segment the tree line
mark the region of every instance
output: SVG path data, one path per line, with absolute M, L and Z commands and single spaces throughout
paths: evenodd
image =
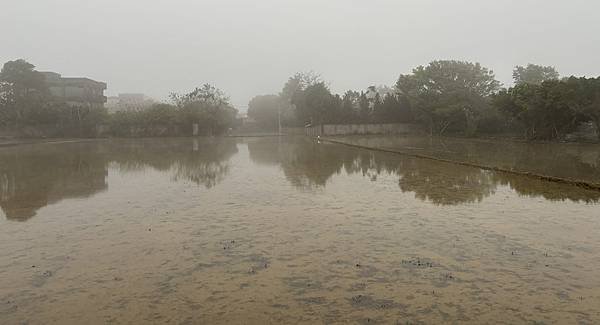
M 188 136 L 194 133 L 194 125 L 197 126 L 197 135 L 222 135 L 235 125 L 237 111 L 231 104 L 227 95 L 219 89 L 209 84 L 196 88 L 190 92 L 182 94 L 174 93 L 170 94 L 170 103 L 157 103 L 146 109 L 139 111 L 120 111 L 109 115 L 109 122 L 111 134 L 119 136 Z
M 261 126 L 267 128 L 276 128 L 279 118 L 284 126 L 295 127 L 300 127 L 308 125 L 329 124 L 374 123 L 408 123 L 414 120 L 410 105 L 405 97 L 397 95 L 393 88 L 382 86 L 378 87 L 372 86 L 364 91 L 349 90 L 342 95 L 332 94 L 328 86 L 319 75 L 313 72 L 298 73 L 288 79 L 279 95 L 262 95 L 254 97 L 248 104 L 248 116 L 254 119 Z
M 513 70 L 514 86 L 504 89 L 491 70 L 477 63 L 449 60 L 440 60 L 413 69 L 411 74 L 401 74 L 393 87 L 369 87 L 363 91 L 348 90 L 343 95 L 333 94 L 327 84 L 315 73 L 297 73 L 288 80 L 279 94 L 254 97 L 249 104 L 248 115 L 264 127 L 274 128 L 279 117 L 285 126 L 297 126 L 327 124 L 373 123 L 418 123 L 431 135 L 458 134 L 472 136 L 500 133 L 518 135 L 530 140 L 552 140 L 561 139 L 578 128 L 583 122 L 595 126 L 596 134 L 600 140 L 600 78 L 570 77 L 562 79 L 554 67 L 536 65 L 518 66 Z
M 99 126 L 106 127 L 105 134 L 119 136 L 169 136 L 192 135 L 193 125 L 197 125 L 198 135 L 216 135 L 224 133 L 235 124 L 237 112 L 223 91 L 209 84 L 204 85 L 184 94 L 171 93 L 169 103 L 157 103 L 142 111 L 125 111 L 109 114 L 106 109 L 86 106 L 69 105 L 62 99 L 52 95 L 43 75 L 35 69 L 34 65 L 24 60 L 20 59 L 5 63 L 0 73 L 0 129 L 7 129 L 17 133 L 23 133 L 26 129 L 40 130 L 48 127 L 53 130 L 52 136 L 73 136 L 92 137 L 97 135 Z
M 520 135 L 527 139 L 551 140 L 562 139 L 583 124 L 593 125 L 600 140 L 600 78 L 573 77 L 562 78 L 553 67 L 536 65 L 518 66 L 513 70 L 514 85 L 506 89 L 497 81 L 493 72 L 477 63 L 441 59 L 413 69 L 411 73 L 400 75 L 393 87 L 373 86 L 361 91 L 349 90 L 341 94 L 333 94 L 328 84 L 316 73 L 298 73 L 289 78 L 279 94 L 257 96 L 249 102 L 248 115 L 264 128 L 275 129 L 279 123 L 291 127 L 302 127 L 308 125 L 368 123 L 417 123 L 430 135 L 458 134 L 472 136 L 503 133 Z M 105 134 L 117 136 L 170 136 L 191 135 L 195 124 L 198 135 L 220 135 L 235 126 L 237 112 L 223 91 L 208 84 L 183 94 L 172 93 L 167 103 L 158 103 L 142 111 L 126 111 L 110 114 L 104 109 L 69 105 L 52 95 L 43 75 L 30 63 L 23 60 L 6 62 L 0 72 L 0 128 L 19 131 L 50 126 L 57 131 L 52 136 L 95 136 L 98 132 L 97 126 L 104 126 Z

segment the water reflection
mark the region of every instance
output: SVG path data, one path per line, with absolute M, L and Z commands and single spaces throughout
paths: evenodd
M 393 171 L 400 175 L 399 186 L 403 192 L 414 192 L 417 198 L 435 203 L 441 205 L 454 205 L 464 203 L 480 202 L 485 198 L 495 193 L 496 187 L 492 173 L 483 170 L 461 166 L 452 166 L 448 164 L 442 164 L 429 161 L 419 161 L 415 159 L 407 159 L 403 165 Z
M 361 150 L 354 150 L 344 147 L 335 145 L 319 144 L 309 139 L 299 137 L 275 140 L 267 138 L 248 140 L 249 155 L 252 161 L 260 165 L 280 166 L 287 180 L 297 188 L 311 190 L 326 186 L 327 182 L 331 177 L 344 171 L 350 174 L 360 172 L 366 175 L 368 174 L 374 177 L 384 169 L 385 160 L 381 160 L 381 165 L 373 164 L 371 152 Z M 370 169 L 376 169 L 376 174 Z
M 378 137 L 347 137 L 340 140 L 370 147 L 395 149 L 400 151 L 431 156 L 444 159 L 463 161 L 481 165 L 500 167 L 507 169 L 534 173 L 576 180 L 583 180 L 600 183 L 600 146 L 592 144 L 564 143 L 533 143 L 498 141 L 475 139 L 440 138 L 418 137 Z
M 107 172 L 105 161 L 105 155 L 99 147 L 79 144 L 70 144 L 62 146 L 29 146 L 17 149 L 13 148 L 0 151 L 0 206 L 7 218 L 17 220 L 25 220 L 34 216 L 37 210 L 49 204 L 60 201 L 65 198 L 79 198 L 91 196 L 108 188 L 106 180 Z
M 152 139 L 124 140 L 16 147 L 0 150 L 0 207 L 8 220 L 26 220 L 34 216 L 40 208 L 67 198 L 82 198 L 89 197 L 108 189 L 108 176 L 111 169 L 124 174 L 155 170 L 169 175 L 174 182 L 190 182 L 209 189 L 223 181 L 231 169 L 230 159 L 238 153 L 238 139 L 203 138 L 199 139 Z M 348 174 L 359 174 L 375 182 L 381 174 L 393 175 L 398 178 L 398 186 L 403 192 L 413 193 L 416 198 L 439 205 L 454 205 L 479 202 L 494 194 L 500 186 L 507 186 L 522 195 L 550 200 L 567 200 L 590 203 L 600 201 L 600 193 L 565 185 L 546 182 L 524 177 L 484 171 L 479 169 L 385 153 L 363 150 L 332 144 L 317 143 L 311 139 L 299 138 L 258 138 L 241 140 L 247 144 L 250 160 L 257 164 L 280 168 L 286 179 L 297 189 L 312 191 L 325 188 L 333 175 Z M 593 163 L 577 161 L 579 171 L 594 173 Z M 512 155 L 511 161 L 527 161 L 532 157 L 530 151 L 523 151 L 522 156 Z M 555 151 L 549 150 L 550 157 L 554 157 Z M 455 145 L 449 153 L 458 149 Z
M 120 171 L 128 173 L 145 170 L 149 168 L 164 172 L 170 172 L 174 181 L 190 181 L 198 185 L 210 188 L 221 182 L 228 173 L 230 168 L 229 159 L 238 152 L 235 140 L 219 138 L 201 138 L 199 139 L 146 139 L 131 141 L 118 140 L 111 144 L 112 160 Z
M 15 147 L 0 150 L 0 206 L 7 219 L 24 221 L 36 215 L 37 211 L 44 206 L 70 198 L 82 198 L 89 197 L 108 189 L 107 177 L 109 168 L 115 168 L 124 174 L 152 169 L 170 173 L 173 181 L 189 181 L 207 188 L 211 188 L 223 180 L 229 171 L 229 160 L 237 151 L 237 146 L 234 140 L 220 139 L 159 139 L 145 140 L 124 140 Z
M 573 186 L 570 186 L 557 183 L 532 180 L 532 179 L 515 175 L 498 174 L 494 176 L 496 183 L 503 185 L 507 185 L 521 195 L 532 197 L 540 197 L 552 201 L 563 201 L 568 200 L 576 202 L 593 203 L 600 201 L 600 192 L 587 190 Z
M 304 189 L 317 189 L 325 186 L 331 177 L 344 171 L 349 174 L 360 174 L 373 180 L 383 173 L 399 176 L 399 186 L 402 191 L 414 193 L 416 198 L 439 205 L 453 205 L 478 202 L 494 194 L 499 186 L 508 186 L 521 195 L 533 197 L 542 197 L 548 200 L 568 200 L 591 203 L 600 200 L 600 192 L 586 190 L 571 186 L 547 182 L 525 177 L 492 172 L 470 167 L 413 158 L 393 154 L 363 150 L 333 144 L 319 143 L 301 138 L 276 142 L 272 139 L 258 139 L 248 143 L 250 158 L 257 164 L 280 165 L 286 177 L 294 186 Z M 512 157 L 516 159 L 527 159 L 529 152 L 525 151 L 526 158 Z

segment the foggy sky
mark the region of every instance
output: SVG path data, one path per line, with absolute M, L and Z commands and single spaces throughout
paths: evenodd
M 409 73 L 412 68 L 435 59 L 454 59 L 474 61 L 494 70 L 498 79 L 506 85 L 510 84 L 512 67 L 529 63 L 554 65 L 562 75 L 600 76 L 600 1 L 590 0 L 325 0 L 107 0 L 93 1 L 71 0 L 0 0 L 0 63 L 22 57 L 36 65 L 38 70 L 56 71 L 66 76 L 85 76 L 108 83 L 108 96 L 122 92 L 141 92 L 162 100 L 172 91 L 185 91 L 209 82 L 226 91 L 237 108 L 244 110 L 250 98 L 258 94 L 278 93 L 289 76 L 298 71 L 313 70 L 321 74 L 335 93 L 381 84 L 392 85 L 401 73 Z

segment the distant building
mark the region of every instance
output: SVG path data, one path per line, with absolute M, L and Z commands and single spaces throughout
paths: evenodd
M 143 94 L 131 93 L 122 93 L 117 96 L 113 96 L 109 97 L 106 106 L 110 114 L 121 111 L 141 111 L 146 109 L 155 104 L 155 101 L 148 97 Z
M 236 116 L 236 120 L 238 121 L 238 125 L 254 125 L 256 124 L 256 120 L 248 116 L 247 113 L 243 112 L 238 112 Z
M 107 99 L 104 95 L 104 91 L 107 87 L 106 83 L 92 80 L 88 78 L 80 78 L 62 77 L 60 74 L 52 72 L 40 72 L 44 75 L 50 92 L 56 99 L 64 102 L 71 106 L 80 106 L 94 108 L 102 108 Z

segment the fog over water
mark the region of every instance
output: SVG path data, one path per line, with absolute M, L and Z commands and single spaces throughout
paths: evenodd
M 561 1 L 509 0 L 498 1 L 386 0 L 357 1 L 353 0 L 303 1 L 262 0 L 258 1 L 230 0 L 208 1 L 171 0 L 151 1 L 131 0 L 127 1 L 109 0 L 95 2 L 72 0 L 44 0 L 18 1 L 0 0 L 0 62 L 22 58 L 37 65 L 37 69 L 57 71 L 67 76 L 84 76 L 107 82 L 109 95 L 121 92 L 142 92 L 157 98 L 164 98 L 172 91 L 184 91 L 207 82 L 214 84 L 229 94 L 234 105 L 243 110 L 249 99 L 256 94 L 277 93 L 289 76 L 298 71 L 313 70 L 322 74 L 336 93 L 351 89 L 363 89 L 372 84 L 393 84 L 400 73 L 408 73 L 415 66 L 437 59 L 457 59 L 478 62 L 494 70 L 500 81 L 510 85 L 512 67 L 529 63 L 553 65 L 564 75 L 599 75 L 600 23 L 597 19 L 600 3 L 586 0 Z

